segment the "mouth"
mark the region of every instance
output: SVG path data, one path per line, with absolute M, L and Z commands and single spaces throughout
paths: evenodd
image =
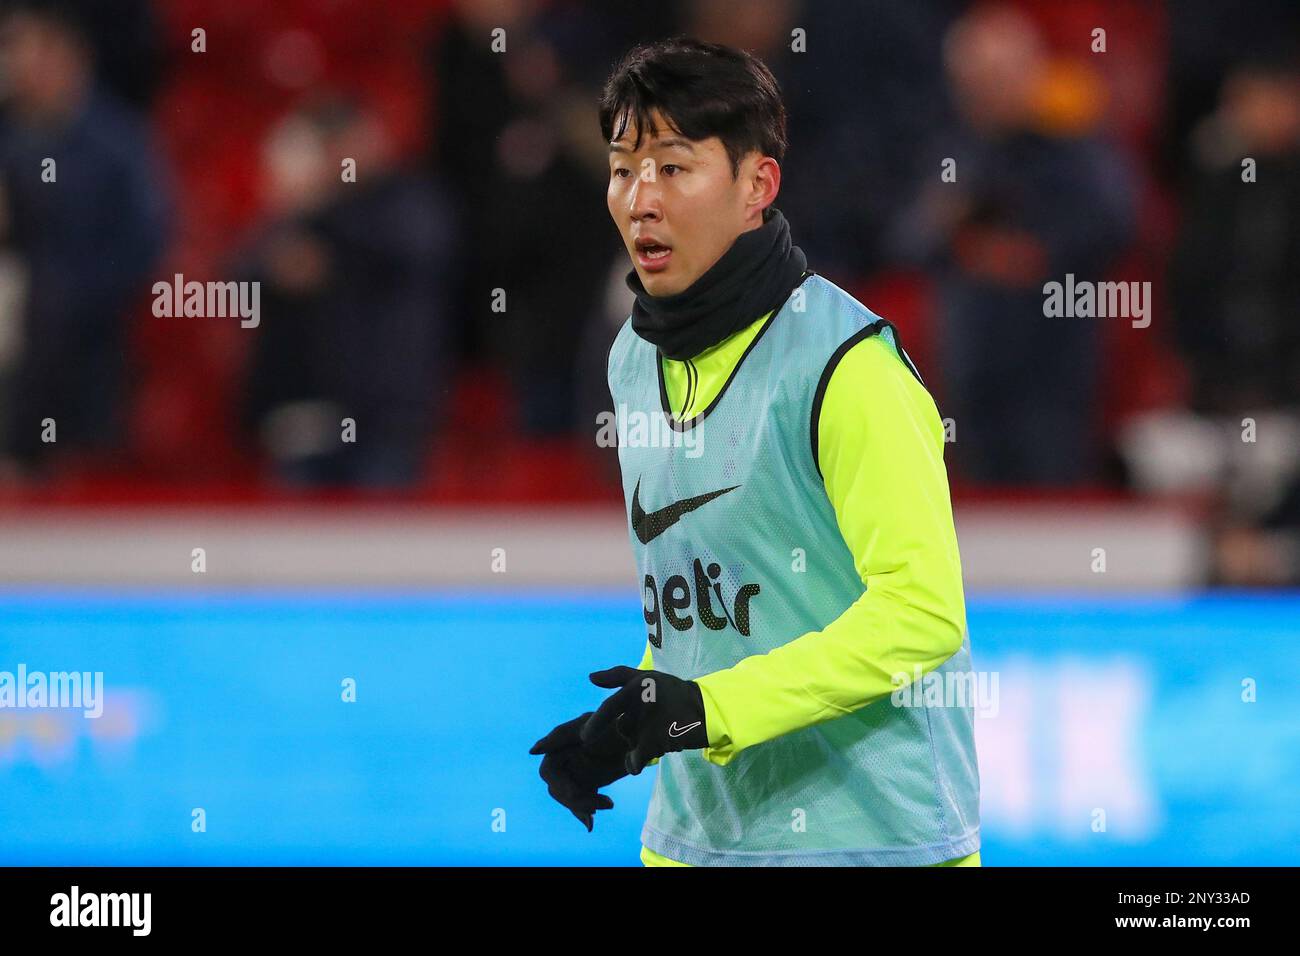
M 652 238 L 639 238 L 635 240 L 636 260 L 639 266 L 647 272 L 658 272 L 666 269 L 671 258 L 672 248 Z

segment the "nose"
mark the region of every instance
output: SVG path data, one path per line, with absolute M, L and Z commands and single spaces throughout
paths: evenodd
M 637 176 L 633 184 L 629 201 L 630 218 L 638 222 L 644 219 L 657 220 L 661 216 L 660 195 L 660 188 L 654 173 L 643 170 L 642 174 Z

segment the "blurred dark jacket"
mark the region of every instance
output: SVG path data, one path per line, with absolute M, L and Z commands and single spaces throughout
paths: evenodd
M 341 187 L 332 201 L 314 213 L 272 225 L 247 256 L 247 274 L 261 282 L 261 319 L 241 419 L 245 432 L 264 436 L 264 425 L 276 409 L 295 402 L 325 403 L 357 421 L 357 442 L 341 444 L 339 419 L 328 423 L 327 450 L 299 461 L 282 460 L 286 477 L 306 483 L 402 486 L 418 480 L 441 401 L 448 393 L 446 266 L 454 231 L 441 193 L 422 178 L 394 171 Z M 272 249 L 287 235 L 305 238 L 324 252 L 326 268 L 320 283 L 309 289 L 288 288 L 278 280 L 269 264 Z
M 1044 284 L 1073 274 L 1077 280 L 1106 281 L 1106 271 L 1133 237 L 1136 215 L 1136 186 L 1126 164 L 1113 148 L 1096 139 L 1053 137 L 1026 130 L 992 138 L 959 129 L 933 147 L 935 178 L 940 157 L 956 158 L 956 183 L 932 183 L 928 200 L 920 203 L 897 234 L 902 255 L 929 267 L 938 276 L 940 296 L 938 340 L 944 415 L 956 420 L 956 462 L 964 478 L 985 482 L 1066 485 L 1095 480 L 1100 463 L 1094 440 L 1103 322 L 1126 321 L 1121 318 L 1049 318 L 1044 315 Z M 1010 239 L 1008 268 L 1022 273 L 1014 283 L 972 271 L 969 263 Z M 931 217 L 926 208 L 948 208 L 948 216 Z
M 1189 183 L 1185 211 L 1170 272 L 1176 340 L 1192 376 L 1191 407 L 1200 412 L 1229 414 L 1247 409 L 1300 403 L 1300 154 L 1259 156 L 1255 182 L 1243 183 L 1241 166 L 1202 171 Z
M 105 93 L 90 94 L 73 120 L 59 129 L 25 126 L 7 115 L 0 123 L 0 181 L 8 214 L 4 242 L 26 265 L 29 286 L 22 322 L 22 344 L 4 404 L 6 445 L 14 456 L 30 463 L 52 447 L 41 443 L 41 420 L 49 416 L 57 422 L 57 447 L 111 447 L 120 441 L 125 398 L 126 311 L 134 296 L 144 296 L 164 246 L 168 213 L 165 180 L 142 122 Z M 43 162 L 54 159 L 56 181 L 42 181 Z

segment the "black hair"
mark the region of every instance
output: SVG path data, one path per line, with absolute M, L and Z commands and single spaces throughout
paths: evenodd
M 787 148 L 786 113 L 779 85 L 766 65 L 757 57 L 745 51 L 684 36 L 637 46 L 625 55 L 605 83 L 599 106 L 599 119 L 603 138 L 610 143 L 621 137 L 633 119 L 637 128 L 634 149 L 639 148 L 643 135 L 655 133 L 651 115 L 656 108 L 674 131 L 694 141 L 719 136 L 731 161 L 733 178 L 738 175 L 741 159 L 753 150 L 782 162 Z

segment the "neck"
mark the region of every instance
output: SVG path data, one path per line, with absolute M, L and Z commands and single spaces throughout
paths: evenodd
M 690 359 L 748 325 L 761 316 L 779 307 L 802 279 L 807 262 L 802 250 L 791 244 L 788 223 L 778 210 L 768 207 L 763 225 L 741 233 L 721 258 L 685 290 L 670 296 L 649 296 L 634 269 L 627 275 L 627 284 L 636 295 L 632 317 L 633 331 L 657 346 L 663 355 L 676 360 Z

